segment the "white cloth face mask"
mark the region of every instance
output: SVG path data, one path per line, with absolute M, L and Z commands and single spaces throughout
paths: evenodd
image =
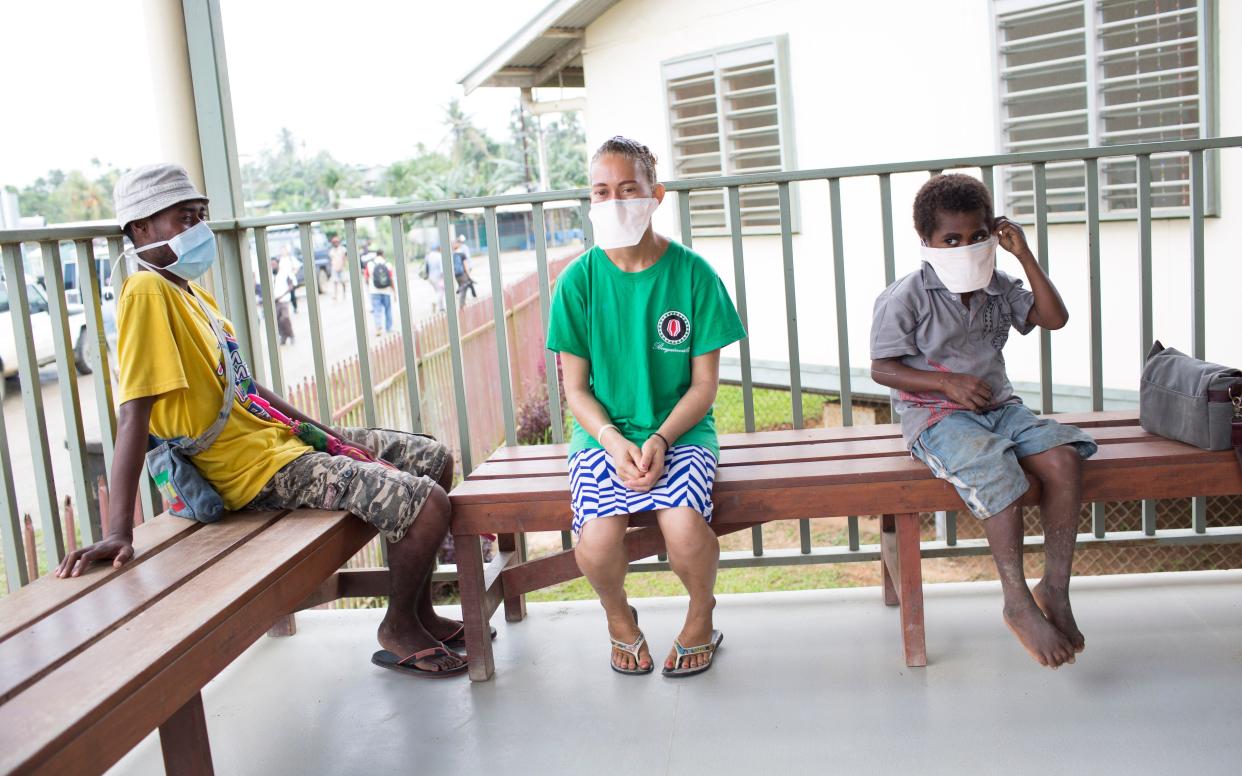
M 924 245 L 920 248 L 921 258 L 930 264 L 947 290 L 954 293 L 967 293 L 985 288 L 990 283 L 995 267 L 995 258 L 998 239 L 994 234 L 987 241 L 949 248 L 935 248 Z
M 654 198 L 636 198 L 632 199 L 613 199 L 592 204 L 589 212 L 595 244 L 603 250 L 628 247 L 638 244 L 650 225 L 652 215 L 660 202 Z

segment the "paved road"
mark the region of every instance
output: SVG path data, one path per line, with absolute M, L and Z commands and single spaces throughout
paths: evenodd
M 4 413 L 19 512 L 32 514 L 39 526 L 38 495 L 34 450 L 27 427 L 27 410 L 20 394 L 20 383 L 10 379 L 5 386 Z M 74 492 L 73 475 L 65 442 L 67 437 L 61 388 L 54 365 L 41 370 L 41 394 L 45 418 L 46 436 L 51 453 L 53 476 L 58 502 Z M 330 293 L 320 295 L 326 363 L 331 364 L 358 353 L 351 302 L 347 299 L 334 301 Z M 301 298 L 298 313 L 294 316 L 295 344 L 281 347 L 281 359 L 287 383 L 292 383 L 314 373 L 306 301 Z M 89 440 L 100 438 L 93 377 L 79 375 L 77 383 L 85 437 Z M 433 313 L 433 301 L 437 297 L 430 284 L 418 277 L 416 267 L 410 267 L 411 308 L 416 321 Z M 513 252 L 502 255 L 502 274 L 507 284 L 537 270 L 533 252 Z M 472 272 L 481 298 L 489 296 L 493 283 L 483 255 L 474 259 Z M 552 259 L 575 254 L 581 247 L 569 246 L 548 250 Z M 369 302 L 364 296 L 368 338 L 372 337 Z M 399 318 L 394 310 L 394 331 L 399 324 Z

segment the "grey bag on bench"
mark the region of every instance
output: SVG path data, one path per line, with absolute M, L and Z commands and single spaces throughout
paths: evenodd
M 1149 353 L 1143 372 L 1140 393 L 1140 426 L 1148 432 L 1210 450 L 1227 450 L 1231 448 L 1231 420 L 1234 413 L 1229 390 L 1242 387 L 1242 371 L 1193 358 L 1172 348 L 1166 348 L 1157 340 Z

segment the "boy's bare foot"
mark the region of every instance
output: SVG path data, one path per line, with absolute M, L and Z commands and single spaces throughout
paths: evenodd
M 1085 648 L 1085 638 L 1079 629 L 1073 615 L 1067 590 L 1057 591 L 1048 586 L 1041 580 L 1032 591 L 1034 600 L 1049 622 L 1067 637 L 1076 653 L 1082 653 Z
M 699 607 L 692 601 L 687 613 L 687 618 L 677 640 L 684 648 L 688 648 L 708 643 L 712 639 L 713 623 L 712 615 L 715 604 L 714 596 L 708 605 Z M 708 662 L 712 658 L 708 652 L 683 657 L 681 668 L 696 668 Z M 678 667 L 676 661 L 677 655 L 674 647 L 666 658 L 665 667 L 671 669 Z
M 378 629 L 377 638 L 382 647 L 403 659 L 420 651 L 441 645 L 441 642 L 429 633 L 413 617 L 395 617 L 391 609 Z M 459 667 L 465 663 L 463 659 L 450 651 L 450 655 L 437 655 L 415 661 L 413 665 L 420 669 L 431 672 L 450 670 Z
M 622 616 L 615 618 L 611 616 L 607 617 L 609 637 L 625 644 L 632 644 L 639 639 L 641 632 L 630 611 L 627 607 Z M 645 643 L 639 648 L 639 659 L 636 663 L 633 655 L 616 648 L 612 648 L 612 664 L 619 669 L 630 671 L 641 668 L 645 670 L 652 666 L 652 661 L 647 644 Z
M 1074 650 L 1068 638 L 1048 621 L 1036 605 L 1030 604 L 1013 610 L 1006 608 L 1003 614 L 1005 622 L 1028 652 L 1041 664 L 1054 669 L 1065 663 L 1074 663 Z

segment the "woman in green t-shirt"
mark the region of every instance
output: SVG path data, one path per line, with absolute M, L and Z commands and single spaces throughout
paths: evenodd
M 703 258 L 651 229 L 651 216 L 666 194 L 655 175 L 655 158 L 646 146 L 617 136 L 602 145 L 591 162 L 591 218 L 596 246 L 568 266 L 558 280 L 550 315 L 547 347 L 561 355 L 567 401 L 575 419 L 569 460 L 577 565 L 601 598 L 613 647 L 611 667 L 623 674 L 649 674 L 654 665 L 623 586 L 628 563 L 622 542 L 632 513 L 654 512 L 665 541 L 670 565 L 691 596 L 686 621 L 664 664 L 665 676 L 687 676 L 707 670 L 724 636 L 713 628 L 714 586 L 719 556 L 717 536 L 710 528 L 713 483 L 719 451 L 711 408 L 718 388 L 719 349 L 746 336 L 724 284 Z

